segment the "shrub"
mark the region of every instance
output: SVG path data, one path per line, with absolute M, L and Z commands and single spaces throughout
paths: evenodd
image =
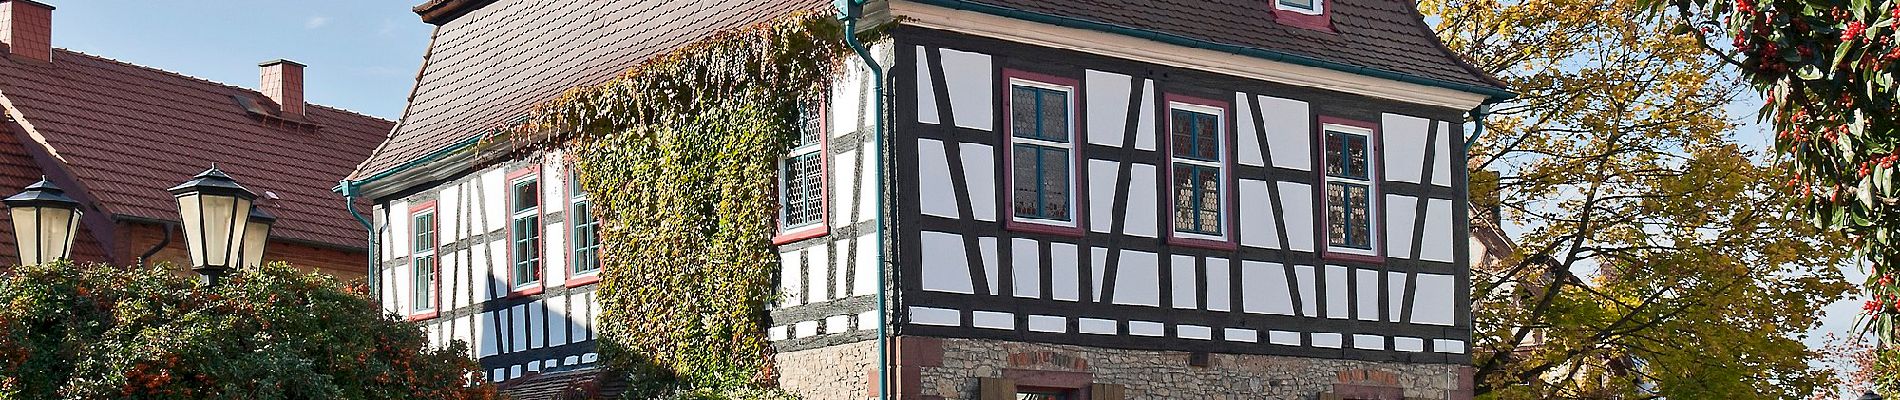
M 480 367 L 467 356 L 466 345 L 458 342 L 446 348 L 432 348 L 419 328 L 382 312 L 361 285 L 343 285 L 329 276 L 302 273 L 282 263 L 234 272 L 219 287 L 202 287 L 195 277 L 169 266 L 129 267 L 59 263 L 0 270 L 0 400 L 31 399 L 491 399 L 495 392 L 479 378 Z

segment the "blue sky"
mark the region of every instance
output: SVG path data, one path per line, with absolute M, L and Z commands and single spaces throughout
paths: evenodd
M 423 22 L 409 9 L 421 0 L 332 0 L 310 1 L 263 0 L 167 1 L 133 0 L 40 0 L 54 5 L 54 46 L 248 88 L 258 87 L 258 62 L 284 57 L 309 65 L 306 74 L 306 99 L 313 103 L 342 108 L 389 119 L 399 117 L 434 27 Z

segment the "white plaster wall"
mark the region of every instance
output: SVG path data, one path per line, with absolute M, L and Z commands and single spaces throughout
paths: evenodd
M 1128 100 L 1132 94 L 1132 76 L 1115 73 L 1087 69 L 1084 73 L 1084 91 L 1087 109 L 1084 116 L 1088 130 L 1086 135 L 1088 143 L 1116 147 L 1124 145 L 1126 136 L 1127 114 L 1130 110 Z
M 941 49 L 940 53 L 945 80 L 955 124 L 960 127 L 987 131 L 992 129 L 994 115 L 992 110 L 995 103 L 993 85 L 994 81 L 990 55 L 950 49 Z

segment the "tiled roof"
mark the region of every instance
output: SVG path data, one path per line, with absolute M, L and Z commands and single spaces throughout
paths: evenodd
M 165 190 L 215 163 L 261 197 L 273 193 L 278 200 L 262 202 L 279 219 L 272 237 L 354 248 L 364 247 L 365 231 L 343 207 L 343 197 L 330 191 L 388 132 L 393 122 L 348 111 L 315 105 L 306 106 L 305 125 L 258 116 L 239 103 L 249 101 L 274 110 L 274 103 L 257 91 L 57 48 L 50 63 L 0 57 L 0 95 L 17 108 L 35 134 L 39 135 L 103 209 L 120 218 L 177 221 L 175 199 Z
M 826 0 L 692 1 L 640 0 L 557 2 L 517 0 L 429 0 L 415 9 L 440 25 L 406 113 L 392 135 L 350 178 L 363 179 L 504 126 L 534 105 L 573 87 L 600 83 L 644 59 L 694 41 L 710 31 L 749 25 L 795 10 L 827 7 Z M 930 3 L 972 3 L 1171 35 L 1220 44 L 1273 51 L 1467 86 L 1498 88 L 1503 84 L 1469 67 L 1442 46 L 1424 24 L 1414 4 L 1406 0 L 1328 0 L 1334 33 L 1291 27 L 1274 22 L 1271 0 L 937 0 Z
M 644 60 L 705 38 L 706 33 L 751 25 L 796 11 L 827 8 L 829 0 L 612 0 L 578 1 L 498 0 L 439 25 L 404 117 L 385 143 L 358 168 L 352 179 L 367 177 L 504 126 L 524 114 L 532 105 L 551 100 L 570 88 L 603 83 Z M 424 4 L 420 9 L 457 1 L 437 1 Z
M 1288 26 L 1276 22 L 1273 0 L 935 0 L 922 2 L 955 5 L 971 4 L 1079 20 L 1221 44 L 1285 53 L 1354 66 L 1479 87 L 1502 88 L 1502 83 L 1467 66 L 1461 58 L 1444 48 L 1423 20 L 1413 0 L 1322 0 L 1335 33 Z
M 600 399 L 616 399 L 627 390 L 628 383 L 625 374 L 614 374 L 602 368 L 590 368 L 544 373 L 531 373 L 516 379 L 506 381 L 498 385 L 498 391 L 509 399 L 518 400 Z

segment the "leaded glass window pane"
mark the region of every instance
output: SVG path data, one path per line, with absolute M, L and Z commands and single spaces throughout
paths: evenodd
M 1038 137 L 1040 124 L 1037 115 L 1040 111 L 1036 104 L 1038 96 L 1035 88 L 1023 86 L 1012 86 L 1010 116 L 1012 135 L 1019 137 Z
M 822 160 L 819 153 L 814 152 L 790 157 L 785 160 L 782 189 L 783 200 L 784 228 L 794 228 L 822 222 L 823 213 Z
M 1047 219 L 1066 221 L 1070 219 L 1070 207 L 1068 150 L 1061 148 L 1041 148 L 1038 166 L 1041 179 L 1040 193 L 1041 203 L 1040 216 Z
M 1039 217 L 1040 191 L 1042 187 L 1039 181 L 1042 177 L 1039 173 L 1037 146 L 1025 144 L 1016 144 L 1013 151 L 1011 168 L 1013 175 L 1013 207 L 1017 216 L 1022 217 Z

